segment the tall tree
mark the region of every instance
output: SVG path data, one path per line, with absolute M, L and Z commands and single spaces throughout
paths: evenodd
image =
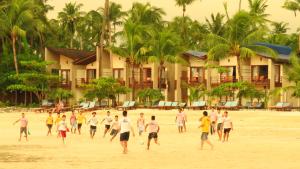
M 84 14 L 85 13 L 81 11 L 83 4 L 78 4 L 75 2 L 73 3 L 69 2 L 71 3 L 67 3 L 63 9 L 63 11 L 58 13 L 58 17 L 64 29 L 69 33 L 70 37 L 70 48 L 74 48 L 73 47 L 74 36 L 76 31 L 76 26 L 81 18 L 82 18 Z
M 287 9 L 294 12 L 295 17 L 297 16 L 297 12 L 299 12 L 300 10 L 300 0 L 286 0 L 283 6 L 283 8 Z
M 288 23 L 284 22 L 272 22 L 272 24 L 273 28 L 272 33 L 277 34 L 282 34 L 286 33 L 289 29 L 288 27 Z
M 252 18 L 254 21 L 255 26 L 259 27 L 263 26 L 266 27 L 266 23 L 270 21 L 266 18 L 270 15 L 265 13 L 268 6 L 267 3 L 269 1 L 265 0 L 248 0 L 249 6 L 249 12 L 252 17 Z
M 100 42 L 99 46 L 100 44 L 100 50 L 99 63 L 100 61 L 99 66 L 99 76 L 102 76 L 102 60 L 104 53 L 104 45 L 105 33 L 105 29 L 106 29 L 108 25 L 109 13 L 109 0 L 105 0 L 104 9 L 103 19 L 102 24 L 101 33 Z
M 151 41 L 151 45 L 152 55 L 154 55 L 149 58 L 150 61 L 159 63 L 159 89 L 161 89 L 163 82 L 162 76 L 163 70 L 163 68 L 166 62 L 174 63 L 179 61 L 181 60 L 179 54 L 181 52 L 181 45 L 180 38 L 176 33 L 171 30 L 164 28 L 164 29 L 157 32 L 156 32 Z
M 176 5 L 180 6 L 181 8 L 182 6 L 183 18 L 185 17 L 186 7 L 186 6 L 191 4 L 196 0 L 174 0 L 176 1 Z
M 5 32 L 5 35 L 9 36 L 11 41 L 14 61 L 15 70 L 17 75 L 19 74 L 18 62 L 17 55 L 17 43 L 19 39 L 26 38 L 26 32 L 40 26 L 40 18 L 36 18 L 34 11 L 41 11 L 40 6 L 36 5 L 33 0 L 6 0 L 2 2 L 4 3 L 4 4 L 0 10 L 0 23 L 1 21 L 0 32 Z
M 248 12 L 242 11 L 236 14 L 229 22 L 228 27 L 228 31 L 224 37 L 212 34 L 208 35 L 207 40 L 207 44 L 210 48 L 208 54 L 209 60 L 218 60 L 226 58 L 232 56 L 236 56 L 237 60 L 237 69 L 239 76 L 239 81 L 243 81 L 243 76 L 241 70 L 241 61 L 251 57 L 255 56 L 257 52 L 267 53 L 275 57 L 276 53 L 271 49 L 263 46 L 257 45 L 255 43 L 261 40 L 266 31 L 262 30 L 257 30 L 253 29 L 252 24 L 253 24 L 251 15 Z
M 219 13 L 215 14 L 217 15 L 211 14 L 211 21 L 207 18 L 206 17 L 206 22 L 208 26 L 210 33 L 211 33 L 222 36 L 223 34 L 224 36 L 225 30 L 225 25 L 224 20 L 223 22 L 225 16 Z

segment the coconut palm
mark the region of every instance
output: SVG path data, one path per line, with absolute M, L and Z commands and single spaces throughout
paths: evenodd
M 162 76 L 163 68 L 166 62 L 174 63 L 179 61 L 181 60 L 179 56 L 177 55 L 181 52 L 181 46 L 180 37 L 176 33 L 169 29 L 165 28 L 164 29 L 159 31 L 160 32 L 156 32 L 151 41 L 150 44 L 153 56 L 149 57 L 150 62 L 155 62 L 159 63 L 159 89 L 161 89 L 161 85 L 163 82 Z
M 211 33 L 222 36 L 223 34 L 224 36 L 225 29 L 225 25 L 223 20 L 224 20 L 225 15 L 223 15 L 219 13 L 215 14 L 217 15 L 211 14 L 211 21 L 207 18 L 206 17 L 206 22 L 208 26 L 210 33 Z
M 100 54 L 99 58 L 100 62 L 99 67 L 99 75 L 102 76 L 102 58 L 104 54 L 104 46 L 105 34 L 105 30 L 108 26 L 109 8 L 109 0 L 105 0 L 103 15 L 103 19 L 102 24 L 100 40 Z
M 277 34 L 282 34 L 286 33 L 289 29 L 288 27 L 288 23 L 284 22 L 272 22 L 272 24 L 273 28 L 272 33 Z
M 225 37 L 223 37 L 213 34 L 208 35 L 207 40 L 207 45 L 209 46 L 208 57 L 209 60 L 220 60 L 232 56 L 236 56 L 237 60 L 237 69 L 239 76 L 239 81 L 243 81 L 243 76 L 241 72 L 241 61 L 254 56 L 259 52 L 267 53 L 275 57 L 276 53 L 271 49 L 267 47 L 254 44 L 261 40 L 264 34 L 264 30 L 257 30 L 253 29 L 252 24 L 253 24 L 251 15 L 249 13 L 244 11 L 240 11 L 229 21 L 228 26 L 228 30 L 225 34 Z
M 130 19 L 125 20 L 123 30 L 117 34 L 120 36 L 121 43 L 118 47 L 114 46 L 111 47 L 112 51 L 121 56 L 125 58 L 130 66 L 131 66 L 131 80 L 129 79 L 127 80 L 132 82 L 133 86 L 132 87 L 132 98 L 134 101 L 135 97 L 135 68 L 138 63 L 139 59 L 140 61 L 141 56 L 144 52 L 145 48 L 145 42 L 143 38 L 147 33 L 148 35 L 147 29 L 149 29 L 149 27 L 133 21 L 129 18 Z
M 286 0 L 283 6 L 283 8 L 287 9 L 294 12 L 295 17 L 297 16 L 297 12 L 299 12 L 300 10 L 300 0 Z
M 122 24 L 122 23 L 121 19 L 127 14 L 123 11 L 122 10 L 122 6 L 119 4 L 112 2 L 109 7 L 109 17 L 108 22 L 109 20 L 109 24 L 110 28 L 112 25 L 113 29 L 113 34 L 117 33 L 116 32 L 116 26 L 118 26 Z M 110 29 L 111 31 L 111 28 Z
M 250 11 L 249 12 L 253 19 L 256 25 L 257 24 L 259 26 L 266 26 L 265 24 L 270 21 L 266 18 L 270 15 L 265 13 L 268 6 L 267 4 L 267 0 L 248 0 L 249 6 Z
M 17 43 L 19 39 L 17 38 L 26 38 L 26 32 L 38 27 L 41 22 L 40 23 L 40 18 L 36 18 L 34 11 L 39 11 L 41 10 L 39 5 L 35 4 L 33 0 L 6 0 L 1 3 L 5 4 L 1 7 L 0 12 L 0 23 L 1 21 L 0 28 L 1 32 L 10 38 L 12 46 L 13 53 L 14 63 L 16 74 L 20 74 L 19 73 L 17 54 Z
M 191 5 L 195 0 L 174 0 L 176 1 L 176 5 L 180 6 L 181 8 L 182 6 L 183 15 L 183 19 L 185 17 L 186 7 L 187 5 Z
M 76 31 L 76 26 L 80 19 L 83 17 L 84 13 L 84 12 L 81 11 L 83 4 L 71 3 L 71 2 L 66 4 L 62 11 L 58 13 L 58 17 L 63 27 L 70 35 L 70 48 L 74 48 L 73 47 L 74 36 Z

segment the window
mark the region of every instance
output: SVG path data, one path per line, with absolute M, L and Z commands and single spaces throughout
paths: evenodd
M 144 77 L 143 81 L 151 81 L 151 79 L 152 73 L 151 68 L 144 68 L 143 71 L 143 77 L 144 75 L 143 79 Z
M 87 82 L 89 82 L 94 79 L 96 79 L 96 69 L 87 69 Z
M 113 69 L 113 75 L 114 79 L 123 80 L 124 80 L 124 69 L 122 68 L 117 68 Z
M 69 84 L 70 80 L 70 70 L 61 70 L 61 72 L 62 84 Z
M 59 69 L 52 69 L 51 72 L 52 75 L 59 75 Z
M 191 70 L 190 75 L 191 81 L 195 81 L 199 82 L 203 80 L 204 78 L 204 69 L 201 67 L 191 67 Z

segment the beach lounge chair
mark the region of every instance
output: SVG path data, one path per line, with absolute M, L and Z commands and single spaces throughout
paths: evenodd
M 128 107 L 128 106 L 130 102 L 131 101 L 125 101 L 122 106 L 118 106 L 117 109 L 117 110 L 121 109 L 122 110 L 127 107 Z
M 179 103 L 177 102 L 172 102 L 171 107 L 171 109 L 177 109 L 179 107 Z
M 159 101 L 158 105 L 157 105 L 153 108 L 163 109 L 165 105 L 166 102 L 164 101 Z
M 246 103 L 243 107 L 246 109 L 251 109 L 253 107 L 252 102 L 246 102 Z
M 268 109 L 274 110 L 274 109 L 278 111 L 291 111 L 292 109 L 292 107 L 290 103 L 284 102 L 279 102 L 274 106 L 272 106 Z
M 193 110 L 197 109 L 202 110 L 206 108 L 206 101 L 200 101 L 196 102 L 193 102 L 191 106 L 189 108 L 193 109 Z
M 229 101 L 227 102 L 226 102 L 224 106 L 223 106 L 219 108 L 230 110 L 237 110 L 241 107 L 238 106 L 238 102 L 234 101 Z
M 50 100 L 42 100 L 41 107 L 39 108 L 34 109 L 35 112 L 40 112 L 38 113 L 46 112 L 50 111 L 54 106 L 54 103 L 49 101 Z
M 164 104 L 163 109 L 167 110 L 172 108 L 172 102 L 165 102 L 165 106 Z
M 256 103 L 248 108 L 252 109 L 263 109 L 264 107 L 264 103 L 263 102 L 259 102 L 257 103 Z
M 187 104 L 185 103 L 180 103 L 179 106 L 181 108 L 185 108 Z
M 80 106 L 74 109 L 77 110 L 88 109 L 89 107 L 89 102 L 82 102 L 78 105 Z
M 87 108 L 83 107 L 82 109 L 85 111 L 89 111 L 96 110 L 96 101 L 91 101 L 93 102 L 90 102 Z

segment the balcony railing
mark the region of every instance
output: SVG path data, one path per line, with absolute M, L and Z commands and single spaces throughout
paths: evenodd
M 258 77 L 251 77 L 251 83 L 255 85 L 257 87 L 261 87 L 269 89 L 270 87 L 270 79 L 266 76 L 262 76 Z
M 61 81 L 60 83 L 60 87 L 64 89 L 71 89 L 72 85 L 72 82 L 70 81 Z
M 135 81 L 134 85 L 130 80 L 129 82 L 129 87 L 132 88 L 133 88 L 133 87 L 137 89 L 148 88 L 153 88 L 153 81 L 147 81 L 139 82 Z
M 75 79 L 76 81 L 76 85 L 75 83 L 76 88 L 79 88 L 84 87 L 82 86 L 88 84 L 92 82 L 92 80 L 95 80 L 93 79 L 79 78 L 81 79 Z
M 211 77 L 211 86 L 214 87 L 218 86 L 223 83 L 231 83 L 238 82 L 238 79 L 234 76 L 223 76 L 219 77 Z
M 206 81 L 207 83 L 206 79 L 202 78 L 198 79 L 200 78 L 191 78 L 189 81 L 189 85 L 194 86 L 205 85 L 206 87 Z

